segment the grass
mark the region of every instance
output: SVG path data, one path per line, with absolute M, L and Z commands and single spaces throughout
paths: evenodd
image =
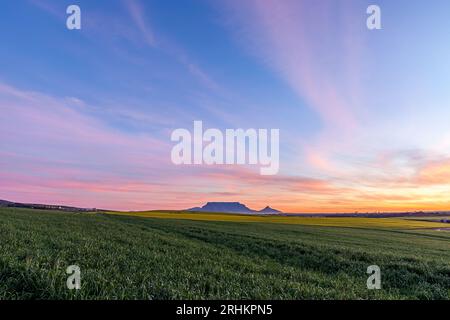
M 310 225 L 310 218 L 302 218 L 295 223 L 272 223 L 268 220 L 245 223 L 230 221 L 194 220 L 166 214 L 169 219 L 111 214 L 73 213 L 27 209 L 1 208 L 0 213 L 0 299 L 450 299 L 450 233 L 424 230 L 409 221 L 403 220 L 407 227 L 382 221 L 381 226 L 369 225 L 359 226 L 361 222 L 344 220 L 346 227 L 336 226 Z M 81 266 L 82 290 L 72 291 L 66 288 L 66 267 L 73 264 Z M 382 290 L 366 290 L 367 267 L 373 264 L 381 266 Z M 217 217 L 221 220 L 223 215 L 208 215 Z

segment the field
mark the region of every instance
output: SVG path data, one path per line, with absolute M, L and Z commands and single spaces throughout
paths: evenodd
M 415 220 L 419 221 L 421 220 L 428 221 L 432 221 L 449 220 L 450 222 L 450 216 L 439 216 L 435 217 L 412 217 L 404 218 L 410 220 Z
M 0 208 L 0 299 L 450 299 L 450 233 L 429 230 L 443 225 L 432 222 L 397 219 L 256 217 L 233 215 L 155 212 L 124 214 L 77 213 L 11 208 Z M 65 269 L 70 265 L 78 265 L 81 269 L 81 290 L 67 290 Z M 378 265 L 381 269 L 382 290 L 368 290 L 366 286 L 368 265 Z
M 108 214 L 123 215 L 127 215 L 137 217 L 173 219 L 208 221 L 250 222 L 269 223 L 296 224 L 314 226 L 343 227 L 364 228 L 393 229 L 414 229 L 437 228 L 445 226 L 445 224 L 437 223 L 427 222 L 425 219 L 416 221 L 412 219 L 408 220 L 400 218 L 375 218 L 329 217 L 317 217 L 313 218 L 309 217 L 266 216 L 256 215 L 232 214 L 210 213 L 176 212 L 168 211 L 164 212 L 147 211 L 145 212 L 108 212 Z

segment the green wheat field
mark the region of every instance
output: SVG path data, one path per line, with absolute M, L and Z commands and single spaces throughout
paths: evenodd
M 437 224 L 433 222 L 396 219 L 370 219 L 371 223 L 363 223 L 363 218 L 311 218 L 289 217 L 279 221 L 263 217 L 247 221 L 241 216 L 232 216 L 214 215 L 189 213 L 172 215 L 164 212 L 144 214 L 78 213 L 12 208 L 0 208 L 0 299 L 450 299 L 450 232 L 432 230 Z M 368 290 L 366 284 L 368 276 L 366 270 L 369 265 L 378 265 L 381 269 L 382 289 Z M 68 265 L 78 265 L 81 270 L 81 290 L 69 290 L 66 285 Z

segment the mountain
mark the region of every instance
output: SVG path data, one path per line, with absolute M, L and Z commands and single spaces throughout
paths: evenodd
M 55 210 L 65 211 L 76 212 L 84 212 L 99 211 L 98 209 L 92 208 L 82 208 L 65 206 L 55 205 L 42 204 L 24 203 L 12 202 L 0 199 L 0 207 L 24 208 L 34 209 Z
M 266 206 L 265 208 L 257 212 L 261 213 L 270 214 L 282 213 L 281 211 L 274 209 L 269 206 Z
M 255 212 L 244 205 L 238 202 L 208 202 L 207 204 L 202 207 L 199 207 L 188 209 L 188 211 L 195 211 L 216 212 L 239 213 L 253 213 Z
M 187 210 L 187 211 L 208 212 L 236 213 L 253 214 L 261 213 L 265 214 L 274 213 L 282 213 L 280 211 L 273 209 L 268 206 L 260 211 L 253 210 L 242 204 L 238 202 L 208 202 L 207 204 L 201 207 L 195 207 Z

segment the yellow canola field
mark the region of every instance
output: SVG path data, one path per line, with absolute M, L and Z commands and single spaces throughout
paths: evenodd
M 107 212 L 107 214 L 133 216 L 151 218 L 174 219 L 182 219 L 204 221 L 213 221 L 259 223 L 269 223 L 292 224 L 316 226 L 343 227 L 366 228 L 413 229 L 428 229 L 445 227 L 445 224 L 436 222 L 420 221 L 398 218 L 376 218 L 354 217 L 325 217 L 271 216 L 242 215 L 238 214 L 203 213 L 160 211 L 148 211 L 144 212 Z

